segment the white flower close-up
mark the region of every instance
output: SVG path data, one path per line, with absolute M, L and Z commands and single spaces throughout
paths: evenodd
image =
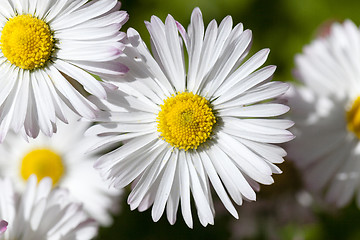
M 131 209 L 146 210 L 152 206 L 151 214 L 154 221 L 158 221 L 165 211 L 169 222 L 174 225 L 180 203 L 183 218 L 189 227 L 193 227 L 191 204 L 193 198 L 201 225 L 214 224 L 214 210 L 212 195 L 212 187 L 228 211 L 237 219 L 238 215 L 232 201 L 239 205 L 245 200 L 254 201 L 256 197 L 255 191 L 259 190 L 259 183 L 267 185 L 273 183 L 272 173 L 282 173 L 275 164 L 283 162 L 286 151 L 274 144 L 286 142 L 293 139 L 293 135 L 286 129 L 292 126 L 292 121 L 273 118 L 289 111 L 288 106 L 268 101 L 283 94 L 288 88 L 288 84 L 271 80 L 276 67 L 268 66 L 258 69 L 266 60 L 270 49 L 263 49 L 246 60 L 252 41 L 252 32 L 244 29 L 241 23 L 233 27 L 232 17 L 228 16 L 218 26 L 215 20 L 211 21 L 205 30 L 201 9 L 195 8 L 191 17 L 191 22 L 187 30 L 170 15 L 166 19 L 165 24 L 155 15 L 146 25 L 151 37 L 152 55 L 136 30 L 128 28 L 128 44 L 124 51 L 124 62 L 130 70 L 117 85 L 119 90 L 108 94 L 108 101 L 90 98 L 105 111 L 97 119 L 100 123 L 90 128 L 86 133 L 90 136 L 97 135 L 100 139 L 90 150 L 104 147 L 115 147 L 115 150 L 101 156 L 95 164 L 102 177 L 107 180 L 116 188 L 122 188 L 132 183 L 133 188 L 128 198 Z
M 59 123 L 57 132 L 51 138 L 41 133 L 38 138 L 27 141 L 19 135 L 9 132 L 8 136 L 0 146 L 0 176 L 12 179 L 15 185 L 16 189 L 20 191 L 24 189 L 27 180 L 30 175 L 35 174 L 39 180 L 45 177 L 49 177 L 52 179 L 54 186 L 60 186 L 69 190 L 71 197 L 76 201 L 83 203 L 84 208 L 93 218 L 97 220 L 103 225 L 110 225 L 112 221 L 111 213 L 116 213 L 119 209 L 118 203 L 122 190 L 118 189 L 110 189 L 95 170 L 93 165 L 97 157 L 95 152 L 91 154 L 86 154 L 87 147 L 93 144 L 94 139 L 90 137 L 84 138 L 83 133 L 92 123 L 78 120 L 74 113 L 68 111 L 68 116 L 69 124 Z
M 96 0 L 92 1 L 80 0 L 47 0 L 1 0 L 0 5 L 0 113 L 0 142 L 3 141 L 9 129 L 13 129 L 15 132 L 24 131 L 29 136 L 35 139 L 40 131 L 49 136 L 56 132 L 56 126 L 58 119 L 67 123 L 67 117 L 63 109 L 64 105 L 68 106 L 79 115 L 88 119 L 92 119 L 96 117 L 97 107 L 87 100 L 85 95 L 91 94 L 103 99 L 107 98 L 105 88 L 113 87 L 111 82 L 128 70 L 126 66 L 115 60 L 120 56 L 123 45 L 120 41 L 125 37 L 125 33 L 118 31 L 128 18 L 127 12 L 119 11 L 121 3 L 116 0 Z M 101 77 L 102 81 L 97 80 L 95 76 Z
M 285 97 L 291 109 L 290 113 L 292 119 L 295 123 L 294 132 L 296 139 L 288 144 L 289 159 L 293 160 L 302 172 L 302 176 L 306 184 L 311 190 L 319 195 L 322 199 L 338 206 L 343 206 L 348 203 L 356 196 L 358 207 L 360 204 L 360 121 L 360 30 L 353 22 L 347 20 L 342 23 L 333 23 L 328 34 L 317 38 L 303 49 L 303 53 L 297 55 L 295 59 L 296 63 L 296 76 L 304 85 L 294 85 Z
M 66 239 L 89 240 L 96 236 L 98 227 L 95 221 L 89 218 L 87 214 L 82 209 L 82 205 L 71 201 L 66 190 L 59 188 L 52 189 L 52 182 L 50 178 L 43 178 L 38 185 L 36 175 L 32 175 L 29 179 L 25 190 L 21 195 L 14 190 L 12 183 L 8 178 L 0 179 L 0 219 L 4 219 L 8 224 L 7 229 L 0 237 L 1 240 L 7 240 L 11 239 L 24 240 L 34 239 L 41 240 L 57 240 Z

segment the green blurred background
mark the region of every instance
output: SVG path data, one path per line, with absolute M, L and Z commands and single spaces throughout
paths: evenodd
M 187 229 L 180 213 L 175 225 L 171 226 L 164 215 L 157 224 L 152 222 L 150 211 L 140 213 L 136 210 L 131 212 L 125 201 L 130 189 L 127 189 L 123 199 L 119 203 L 122 207 L 121 213 L 115 217 L 115 221 L 112 227 L 101 229 L 98 239 L 110 240 L 115 239 L 142 239 L 151 240 L 184 239 L 287 239 L 297 240 L 308 239 L 360 239 L 360 211 L 353 203 L 343 209 L 337 210 L 323 204 L 313 199 L 303 188 L 298 173 L 289 160 L 279 166 L 285 172 L 280 175 L 274 176 L 275 182 L 272 186 L 263 186 L 257 197 L 257 202 L 246 203 L 238 208 L 239 216 L 238 221 L 229 215 L 214 194 L 216 209 L 215 225 L 204 228 L 199 223 L 195 209 L 193 207 L 194 229 Z M 191 12 L 195 6 L 201 8 L 206 26 L 212 18 L 220 22 L 226 15 L 231 15 L 235 24 L 242 22 L 245 28 L 253 30 L 253 45 L 251 54 L 263 48 L 270 48 L 271 52 L 266 64 L 277 65 L 277 70 L 273 79 L 283 81 L 293 81 L 292 72 L 294 65 L 294 55 L 301 52 L 303 46 L 307 44 L 328 27 L 330 22 L 351 19 L 359 26 L 360 20 L 360 1 L 354 0 L 206 0 L 122 0 L 122 9 L 129 13 L 130 18 L 123 30 L 131 27 L 139 31 L 143 38 L 148 44 L 149 36 L 143 21 L 148 21 L 153 14 L 164 20 L 169 13 L 185 27 L 189 24 Z

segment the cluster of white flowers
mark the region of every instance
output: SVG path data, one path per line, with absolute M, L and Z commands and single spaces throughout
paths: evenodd
M 165 210 L 170 225 L 175 223 L 179 206 L 185 223 L 192 229 L 193 224 L 191 202 L 195 206 L 200 223 L 204 226 L 214 223 L 213 193 L 216 193 L 226 209 L 237 219 L 238 214 L 234 204 L 242 205 L 243 201 L 255 201 L 261 184 L 268 185 L 273 183 L 272 174 L 282 173 L 276 164 L 283 163 L 286 152 L 280 144 L 289 142 L 295 137 L 288 129 L 296 123 L 293 131 L 299 137 L 285 145 L 311 187 L 321 191 L 325 188 L 329 200 L 340 205 L 348 203 L 354 194 L 360 195 L 360 144 L 360 31 L 352 22 L 346 21 L 343 25 L 334 24 L 329 34 L 315 41 L 304 49 L 304 53 L 296 57 L 297 74 L 305 86 L 292 86 L 286 95 L 290 84 L 271 80 L 276 68 L 272 65 L 263 67 L 270 49 L 263 49 L 248 58 L 252 40 L 252 32 L 240 23 L 234 26 L 230 15 L 218 24 L 214 19 L 205 27 L 200 9 L 194 8 L 187 30 L 169 14 L 164 23 L 154 15 L 146 24 L 152 45 L 151 52 L 137 31 L 130 27 L 125 34 L 121 29 L 129 15 L 120 9 L 120 1 L 113 0 L 1 0 L 0 5 L 0 239 L 90 239 L 96 236 L 98 225 L 109 226 L 112 222 L 111 214 L 117 212 L 122 189 L 131 184 L 132 190 L 127 200 L 131 209 L 146 210 L 150 208 L 153 220 L 158 222 Z M 290 108 L 274 99 L 283 97 L 291 108 L 291 120 L 276 118 L 288 112 Z

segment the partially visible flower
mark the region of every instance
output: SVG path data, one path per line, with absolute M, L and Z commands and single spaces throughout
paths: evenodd
M 69 190 L 70 196 L 76 201 L 82 202 L 86 211 L 95 219 L 104 225 L 108 225 L 112 223 L 112 217 L 110 213 L 115 213 L 118 209 L 117 204 L 122 191 L 117 189 L 109 189 L 92 166 L 97 158 L 96 151 L 92 154 L 84 154 L 90 144 L 91 146 L 96 139 L 88 138 L 83 138 L 84 131 L 92 124 L 87 121 L 80 121 L 73 112 L 68 112 L 69 124 L 58 123 L 58 132 L 51 137 L 40 134 L 38 138 L 26 141 L 20 136 L 10 131 L 8 136 L 0 146 L 0 176 L 10 177 L 14 181 L 15 185 L 18 190 L 23 190 L 29 175 L 36 174 L 39 181 L 45 177 L 51 177 L 54 186 L 60 186 Z
M 90 219 L 82 209 L 82 205 L 71 201 L 66 190 L 59 188 L 52 189 L 52 183 L 50 178 L 45 178 L 37 184 L 36 176 L 32 175 L 28 181 L 25 192 L 19 194 L 14 191 L 11 181 L 8 178 L 0 179 L 0 219 L 6 219 L 9 224 L 7 231 L 0 236 L 0 240 L 11 239 L 23 240 L 32 239 L 45 239 L 49 240 L 72 239 L 90 239 L 97 235 L 97 225 L 95 221 Z
M 294 86 L 286 97 L 291 108 L 291 116 L 295 123 L 294 133 L 298 137 L 288 145 L 289 158 L 294 160 L 296 164 L 301 170 L 306 183 L 310 189 L 321 194 L 327 201 L 341 207 L 346 204 L 355 196 L 360 207 L 360 83 L 360 29 L 347 19 L 343 24 L 333 23 L 327 36 L 320 37 L 304 48 L 303 53 L 296 56 L 296 76 L 305 84 L 301 86 Z
M 6 220 L 1 220 L 0 223 L 0 238 L 2 236 L 7 229 L 8 225 L 8 222 L 4 221 Z
M 105 87 L 109 87 L 108 83 L 127 71 L 127 67 L 115 60 L 120 56 L 123 45 L 120 41 L 124 38 L 125 34 L 119 31 L 121 27 L 127 20 L 128 16 L 126 12 L 120 11 L 120 3 L 116 0 L 97 0 L 92 1 L 74 0 L 50 1 L 30 0 L 2 0 L 0 6 L 0 131 L 0 142 L 3 141 L 9 129 L 17 131 L 23 130 L 29 137 L 36 138 L 40 130 L 49 137 L 55 132 L 58 119 L 67 123 L 67 117 L 63 109 L 64 105 L 68 106 L 79 115 L 89 119 L 95 118 L 98 108 L 87 100 L 84 95 L 92 94 L 102 99 L 106 98 Z M 94 75 L 101 77 L 102 81 L 97 80 Z M 86 94 L 80 88 L 86 89 Z
M 269 49 L 261 50 L 245 62 L 252 40 L 251 30 L 243 30 L 243 24 L 238 24 L 233 29 L 231 17 L 226 17 L 218 27 L 216 21 L 212 21 L 205 31 L 201 12 L 197 7 L 192 13 L 190 26 L 187 31 L 169 15 L 164 23 L 154 15 L 146 25 L 151 36 L 153 56 L 149 51 L 137 32 L 131 28 L 127 31 L 129 44 L 124 50 L 128 57 L 127 63 L 131 71 L 124 77 L 129 81 L 117 83 L 120 90 L 109 94 L 108 101 L 100 100 L 105 111 L 97 120 L 103 122 L 88 129 L 87 135 L 98 135 L 98 142 L 93 148 L 123 143 L 120 147 L 115 145 L 115 150 L 99 158 L 95 165 L 103 177 L 111 182 L 112 187 L 121 188 L 133 182 L 134 187 L 128 199 L 131 209 L 145 210 L 152 206 L 152 219 L 158 222 L 166 207 L 167 218 L 171 224 L 175 224 L 179 203 L 185 223 L 192 228 L 191 199 L 192 194 L 196 206 L 199 219 L 203 226 L 214 223 L 214 211 L 211 190 L 211 184 L 226 208 L 235 218 L 239 217 L 231 200 L 240 206 L 244 200 L 254 201 L 256 197 L 255 190 L 259 189 L 259 184 L 273 184 L 272 173 L 282 173 L 274 163 L 281 163 L 286 153 L 282 148 L 273 144 L 289 141 L 294 136 L 286 129 L 293 125 L 291 121 L 272 118 L 289 111 L 287 106 L 268 101 L 284 93 L 289 88 L 286 83 L 270 81 L 275 70 L 275 66 L 268 66 L 257 70 L 267 60 Z M 189 56 L 184 57 L 184 45 Z M 188 59 L 188 68 L 184 60 Z

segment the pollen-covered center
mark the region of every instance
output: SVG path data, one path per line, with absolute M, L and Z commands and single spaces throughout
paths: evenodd
M 198 95 L 188 92 L 184 92 L 177 95 L 167 98 L 161 106 L 161 110 L 158 115 L 157 119 L 158 123 L 158 130 L 161 134 L 161 138 L 170 144 L 174 147 L 185 150 L 192 149 L 196 149 L 201 144 L 207 141 L 211 134 L 216 120 L 215 116 L 208 100 Z
M 30 70 L 37 68 L 43 67 L 51 55 L 54 45 L 54 39 L 49 27 L 44 21 L 32 16 L 30 13 L 26 15 L 19 15 L 12 18 L 7 21 L 1 32 L 0 45 L 3 55 L 13 64 L 20 68 Z
M 26 154 L 22 160 L 21 165 L 21 170 L 20 168 L 22 179 L 26 180 L 33 174 L 37 175 L 38 182 L 45 177 L 50 177 L 54 185 L 60 180 L 64 173 L 64 166 L 61 157 L 56 153 L 48 149 L 36 149 Z

